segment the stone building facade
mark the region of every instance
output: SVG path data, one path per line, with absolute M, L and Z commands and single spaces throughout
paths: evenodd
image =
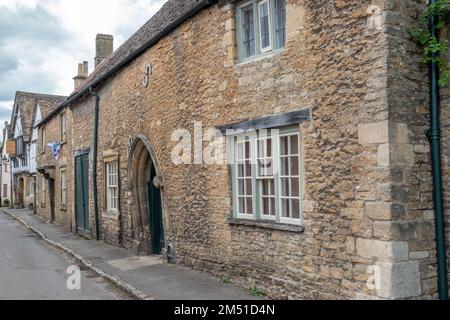
M 72 203 L 72 182 L 70 172 L 72 168 L 71 143 L 72 114 L 69 108 L 65 108 L 51 114 L 47 121 L 42 121 L 39 123 L 38 132 L 41 142 L 38 147 L 37 162 L 37 178 L 36 182 L 37 188 L 37 212 L 39 216 L 64 226 L 68 229 L 72 229 L 73 224 Z M 56 158 L 48 144 L 56 144 L 60 146 L 60 155 Z M 45 141 L 41 141 L 43 136 L 45 136 Z
M 254 48 L 251 40 L 245 41 L 247 17 L 246 2 L 228 1 L 170 1 L 154 17 L 114 53 L 105 58 L 59 109 L 70 107 L 73 119 L 72 123 L 68 179 L 73 185 L 70 204 L 74 223 L 79 224 L 81 202 L 88 205 L 82 230 L 94 238 L 96 230 L 93 179 L 93 151 L 95 94 L 99 96 L 97 171 L 99 232 L 103 240 L 141 254 L 161 253 L 172 261 L 229 278 L 245 287 L 256 286 L 271 298 L 310 299 L 434 299 L 437 292 L 436 258 L 429 144 L 424 133 L 428 126 L 428 84 L 427 67 L 421 64 L 421 51 L 408 33 L 425 5 L 422 0 L 320 1 L 288 0 L 267 3 L 272 10 L 284 2 L 286 8 L 285 43 L 279 48 L 262 52 L 266 38 L 261 37 Z M 264 156 L 276 162 L 290 158 L 290 176 L 274 180 L 275 189 L 290 179 L 291 197 L 267 194 L 268 201 L 274 198 L 275 215 L 264 216 L 265 199 L 254 194 L 271 175 L 253 178 L 257 165 L 238 173 L 228 163 L 207 164 L 201 153 L 208 145 L 210 128 L 223 131 L 242 128 L 270 129 L 272 142 L 279 148 Z M 227 139 L 229 158 L 246 161 L 254 153 L 258 154 L 260 137 L 255 140 L 231 136 Z M 191 144 L 184 152 L 173 154 L 182 139 L 187 137 Z M 265 9 L 256 1 L 252 7 L 263 18 Z M 294 209 L 284 216 L 285 206 L 302 209 L 298 220 Z M 171 22 L 185 15 L 175 29 L 166 30 Z M 444 153 L 445 177 L 448 186 L 448 155 Z M 297 174 L 293 174 L 292 157 L 300 161 Z M 159 207 L 162 221 L 152 219 L 155 207 Z M 174 154 L 192 162 L 188 164 L 174 162 Z M 242 195 L 239 180 L 253 183 L 242 187 L 245 191 Z M 253 51 L 261 51 L 250 59 L 242 58 Z M 290 141 L 289 151 L 282 151 L 284 141 Z M 450 121 L 448 114 L 444 111 L 443 123 Z M 444 140 L 448 141 L 448 130 L 445 126 Z M 449 104 L 445 90 L 442 101 Z M 292 181 L 299 181 L 300 190 L 296 188 Z M 77 190 L 77 181 L 85 187 Z
M 9 154 L 11 163 L 11 181 L 12 203 L 13 207 L 20 209 L 25 208 L 31 209 L 36 213 L 36 190 L 35 186 L 36 178 L 36 163 L 38 136 L 37 137 L 36 119 L 47 115 L 47 111 L 55 108 L 64 101 L 66 97 L 46 94 L 32 93 L 17 91 L 12 112 L 10 130 L 8 140 L 13 143 L 13 152 Z

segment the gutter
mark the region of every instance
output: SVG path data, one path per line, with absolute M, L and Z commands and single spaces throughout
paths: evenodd
M 93 171 L 92 175 L 93 183 L 93 195 L 94 209 L 95 219 L 96 237 L 97 242 L 100 240 L 99 219 L 98 196 L 97 170 L 97 164 L 98 142 L 98 136 L 99 114 L 99 107 L 100 97 L 93 90 L 91 86 L 88 91 L 91 95 L 95 97 L 94 119 L 93 138 Z
M 445 232 L 442 173 L 441 162 L 441 140 L 440 117 L 440 95 L 438 82 L 439 76 L 439 69 L 436 61 L 431 61 L 430 66 L 430 117 L 431 123 L 427 135 L 430 141 L 431 150 L 433 181 L 434 188 L 433 195 L 435 207 L 435 217 L 436 221 L 435 225 L 436 237 L 436 243 L 438 266 L 438 287 L 440 300 L 448 300 L 448 279 Z M 431 36 L 437 37 L 437 17 L 433 15 L 430 19 L 429 25 Z M 437 0 L 430 0 L 430 6 L 435 4 Z
M 170 23 L 158 32 L 155 36 L 151 38 L 143 45 L 122 61 L 115 66 L 110 70 L 91 83 L 88 88 L 86 88 L 79 92 L 75 93 L 71 96 L 57 108 L 41 121 L 42 123 L 46 122 L 55 114 L 64 107 L 72 104 L 90 92 L 90 88 L 95 88 L 99 86 L 99 84 L 116 74 L 123 68 L 137 58 L 146 52 L 150 48 L 159 42 L 163 38 L 169 34 L 185 21 L 193 17 L 203 10 L 209 7 L 219 0 L 201 0 L 198 4 L 187 11 L 187 12 Z

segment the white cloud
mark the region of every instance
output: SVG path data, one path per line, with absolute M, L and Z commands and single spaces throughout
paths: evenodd
M 95 52 L 95 38 L 97 33 L 113 34 L 115 38 L 115 50 L 119 46 L 144 24 L 162 5 L 166 0 L 46 0 L 0 0 L 0 71 L 0 111 L 11 107 L 14 96 L 16 90 L 54 94 L 69 95 L 73 88 L 73 78 L 76 72 L 78 63 L 88 59 L 92 71 Z M 3 127 L 3 118 L 0 118 L 0 131 Z

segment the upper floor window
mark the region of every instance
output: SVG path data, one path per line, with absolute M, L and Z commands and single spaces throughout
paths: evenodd
M 46 127 L 44 126 L 42 126 L 41 133 L 41 153 L 45 152 L 46 140 Z
M 246 133 L 232 137 L 232 158 L 235 162 L 232 166 L 234 210 L 234 217 L 240 219 L 265 220 L 281 223 L 302 224 L 301 209 L 301 174 L 300 133 L 297 127 L 285 127 L 266 130 L 262 130 Z
M 67 126 L 66 114 L 65 112 L 60 115 L 60 137 L 61 141 L 65 141 L 66 140 Z
M 240 59 L 244 60 L 264 53 L 283 48 L 285 45 L 286 37 L 285 33 L 286 25 L 286 11 L 285 0 L 252 0 L 242 3 L 237 9 L 238 50 Z

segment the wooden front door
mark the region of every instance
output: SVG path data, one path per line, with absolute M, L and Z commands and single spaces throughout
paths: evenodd
M 163 220 L 162 216 L 161 193 L 161 189 L 156 187 L 153 182 L 153 181 L 156 176 L 156 171 L 153 165 L 151 171 L 151 176 L 150 180 L 147 185 L 148 186 L 149 212 L 149 225 L 150 229 L 152 254 L 156 255 L 161 254 L 164 246 L 164 239 Z
M 89 181 L 88 177 L 89 163 L 89 155 L 87 154 L 76 157 L 75 162 L 75 197 L 76 213 L 77 233 L 81 235 L 87 235 L 90 233 L 89 216 Z
M 49 186 L 49 191 L 50 203 L 51 219 L 52 223 L 54 223 L 56 218 L 55 215 L 55 180 L 51 178 L 48 180 Z

